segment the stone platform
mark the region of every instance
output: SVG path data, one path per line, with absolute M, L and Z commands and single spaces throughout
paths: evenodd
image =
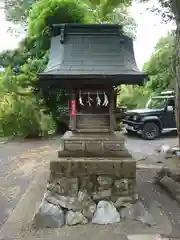
M 67 177 L 76 177 L 90 175 L 111 175 L 115 177 L 133 179 L 137 178 L 136 177 L 136 162 L 135 160 L 131 158 L 127 158 L 124 160 L 117 158 L 80 158 L 74 157 L 76 158 L 60 158 L 59 160 L 55 161 L 51 161 L 50 165 L 50 169 L 51 173 L 56 173 L 61 174 L 58 176 Z
M 99 222 L 99 214 L 103 214 L 101 224 L 115 223 L 120 221 L 120 209 L 133 203 L 137 200 L 136 187 L 136 162 L 131 156 L 125 147 L 124 142 L 124 137 L 115 133 L 84 134 L 67 131 L 61 140 L 59 154 L 59 160 L 51 161 L 50 166 L 50 176 L 44 197 L 38 212 L 35 216 L 35 225 L 41 227 L 60 227 L 65 224 L 70 225 L 83 224 L 88 222 L 97 223 Z M 48 225 L 46 221 L 50 215 L 52 216 L 51 226 Z
M 86 134 L 69 131 L 67 131 L 61 139 L 59 153 L 58 151 L 58 156 L 61 157 L 121 157 L 126 158 L 131 157 L 131 156 L 125 147 L 124 144 L 125 139 L 122 135 L 118 135 L 116 132 L 110 133 L 86 133 Z
M 58 160 L 50 162 L 50 170 L 51 172 L 45 194 L 39 211 L 42 213 L 46 209 L 54 209 L 54 217 L 57 216 L 57 219 L 55 227 L 59 227 L 65 223 L 61 221 L 62 214 L 66 216 L 64 221 L 69 225 L 84 224 L 90 222 L 96 221 L 97 211 L 102 208 L 101 204 L 106 208 L 111 210 L 116 217 L 112 219 L 107 216 L 106 223 L 111 223 L 120 221 L 120 217 L 119 212 L 121 208 L 128 206 L 128 204 L 133 203 L 137 200 L 137 196 L 135 187 L 136 183 L 136 162 L 132 159 L 120 160 L 116 158 L 111 159 L 109 158 L 104 159 L 102 158 L 62 158 Z M 35 216 L 35 220 L 36 226 L 46 225 L 46 222 L 42 221 L 42 214 L 37 213 Z M 48 226 L 53 227 L 54 225 Z
M 51 188 L 53 192 L 57 192 L 59 194 L 73 197 L 77 197 L 78 191 L 82 190 L 87 192 L 89 196 L 95 199 L 103 200 L 105 198 L 110 200 L 115 199 L 117 200 L 119 196 L 130 196 L 134 194 L 136 181 L 136 162 L 131 159 L 126 160 L 110 159 L 98 159 L 88 158 L 82 159 L 78 158 L 73 158 L 71 159 L 61 159 L 57 161 L 52 161 L 50 164 L 50 169 L 51 173 L 49 183 L 51 184 Z

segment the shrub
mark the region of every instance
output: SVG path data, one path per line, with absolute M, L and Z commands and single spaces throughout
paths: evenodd
M 14 135 L 15 136 L 34 137 L 45 136 L 54 131 L 54 124 L 52 120 L 51 116 L 44 114 L 40 109 L 37 103 L 35 98 L 27 96 L 20 96 L 14 93 L 6 93 L 0 100 L 0 134 L 6 136 Z
M 120 105 L 127 106 L 128 109 L 138 108 L 142 108 L 146 106 L 145 105 L 148 99 L 151 94 L 151 91 L 145 87 L 136 86 L 128 85 L 122 85 L 121 88 L 120 94 L 118 98 L 118 104 Z

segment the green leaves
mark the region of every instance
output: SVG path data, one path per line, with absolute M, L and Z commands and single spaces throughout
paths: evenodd
M 29 14 L 29 12 L 33 3 L 37 2 L 39 0 L 5 0 L 5 11 L 7 20 L 12 21 L 12 22 L 17 24 L 18 23 L 23 24 L 23 25 L 27 23 L 27 19 Z
M 132 18 L 129 12 L 129 10 L 126 6 L 122 6 L 116 9 L 115 8 L 112 14 L 110 14 L 111 22 L 118 24 L 123 26 L 123 30 L 126 35 L 132 38 L 135 38 L 136 35 L 137 25 L 133 17 Z
M 174 55 L 174 32 L 173 32 L 171 33 L 170 33 L 165 37 L 160 38 L 158 42 L 155 47 L 155 50 L 149 61 L 145 63 L 143 68 L 149 75 L 149 80 L 147 84 L 147 85 L 151 90 L 156 91 L 160 91 L 166 88 L 174 81 L 173 66 L 172 67 Z
M 7 68 L 0 81 L 0 132 L 1 135 L 20 135 L 26 137 L 31 136 L 36 137 L 48 134 L 50 130 L 52 132 L 55 128 L 55 126 L 51 116 L 50 115 L 46 115 L 40 111 L 42 106 L 36 97 L 33 92 L 33 88 L 27 85 L 25 87 L 24 85 L 29 78 L 32 78 L 29 73 L 23 74 L 25 73 L 15 76 L 11 68 Z
M 130 109 L 137 108 L 141 108 L 145 107 L 145 105 L 150 95 L 150 92 L 148 88 L 138 86 L 128 85 L 122 85 L 121 87 L 120 94 L 118 97 L 118 104 L 122 106 L 127 106 L 129 110 Z
M 32 10 L 30 14 L 29 19 L 28 36 L 31 38 L 37 38 L 48 35 L 50 33 L 50 29 L 52 26 L 52 24 L 61 23 L 89 23 L 93 21 L 92 15 L 89 12 L 87 7 L 81 1 L 67 0 L 42 0 L 35 4 L 33 5 Z
M 130 0 L 124 1 L 126 0 L 103 0 L 105 1 L 101 1 L 100 4 L 100 17 L 103 18 L 104 18 L 113 12 L 113 10 L 121 6 L 125 6 L 128 7 L 126 6 L 130 5 L 131 1 Z
M 137 87 L 131 86 L 122 86 L 121 92 L 118 100 L 121 105 L 125 105 L 129 108 L 139 108 L 144 107 L 147 100 L 150 95 L 160 92 L 165 89 L 169 86 L 173 86 L 174 78 L 173 69 L 172 67 L 174 55 L 174 43 L 175 33 L 171 32 L 165 37 L 160 38 L 154 49 L 154 52 L 148 62 L 144 63 L 143 70 L 148 73 L 148 80 L 145 86 L 141 87 L 135 86 Z
M 29 16 L 28 23 L 28 38 L 34 41 L 36 45 L 37 52 L 49 49 L 50 45 L 50 41 L 52 25 L 58 23 L 93 23 L 93 13 L 89 9 L 88 5 L 81 1 L 69 0 L 41 0 L 33 5 Z
M 14 59 L 12 54 L 10 54 L 10 59 L 11 66 L 6 68 L 5 72 L 1 74 L 0 83 L 0 135 L 13 135 L 30 136 L 36 137 L 48 134 L 50 130 L 50 132 L 54 131 L 55 127 L 54 123 L 52 119 L 51 115 L 45 115 L 42 111 L 41 113 L 41 108 L 44 107 L 38 96 L 35 96 L 34 91 L 33 85 L 36 80 L 38 71 L 43 69 L 47 61 L 48 51 L 42 59 L 31 58 L 25 59 L 23 63 L 20 67 L 20 71 L 17 73 L 13 71 Z M 16 64 L 20 63 L 17 60 Z M 8 53 L 7 53 L 9 58 L 9 51 Z
M 35 8 L 34 3 L 39 3 L 42 7 L 43 4 L 45 7 L 49 5 L 53 6 L 52 5 L 53 1 L 51 0 L 45 0 L 43 1 L 44 3 L 41 5 L 41 0 L 5 0 L 5 8 L 6 18 L 14 23 L 19 23 L 23 25 L 27 25 L 27 20 L 30 12 L 35 11 L 36 11 Z M 131 0 L 81 0 L 83 1 L 78 1 L 77 4 L 83 5 L 81 4 L 87 5 L 94 10 L 100 7 L 101 9 L 101 17 L 105 17 L 106 16 L 115 8 L 124 5 L 128 6 L 127 5 L 131 4 Z M 41 10 L 45 15 L 49 13 L 46 10 L 46 8 L 42 8 Z M 55 5 L 58 7 L 59 4 L 62 4 L 62 1 L 56 1 Z M 53 15 L 54 8 L 52 8 L 53 12 L 49 12 L 52 17 Z M 33 11 L 32 9 L 31 11 L 32 7 L 33 5 Z M 46 5 L 44 5 L 46 1 Z
M 0 99 L 1 103 L 0 108 L 0 134 L 7 135 L 18 135 L 26 137 L 36 137 L 46 135 L 51 131 L 52 132 L 54 128 L 54 124 L 51 117 L 42 113 L 35 98 L 26 96 L 22 96 L 12 93 L 8 93 L 1 97 Z

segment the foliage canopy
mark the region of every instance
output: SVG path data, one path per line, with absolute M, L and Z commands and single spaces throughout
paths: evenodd
M 170 33 L 167 36 L 160 38 L 154 49 L 154 52 L 148 62 L 144 63 L 143 70 L 147 72 L 149 76 L 149 80 L 147 84 L 147 85 L 152 91 L 156 91 L 165 89 L 174 82 L 173 64 L 174 54 L 174 47 L 175 35 L 174 31 Z

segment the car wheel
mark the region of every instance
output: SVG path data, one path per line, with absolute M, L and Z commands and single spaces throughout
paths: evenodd
M 126 131 L 129 135 L 133 135 L 134 133 L 132 130 L 126 129 Z
M 159 127 L 156 123 L 152 122 L 147 122 L 149 123 L 145 123 L 142 131 L 142 135 L 143 139 L 150 140 L 152 140 L 156 138 L 160 135 L 160 131 Z

